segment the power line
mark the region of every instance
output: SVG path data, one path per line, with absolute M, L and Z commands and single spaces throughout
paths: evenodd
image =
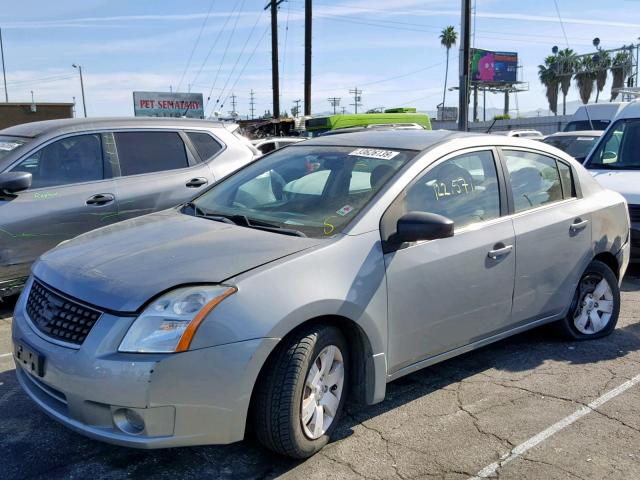
M 213 7 L 215 0 L 211 0 L 210 6 L 204 19 L 197 37 L 189 56 L 187 63 L 183 71 L 177 86 L 177 90 L 179 91 L 185 75 L 187 71 L 190 66 L 192 59 L 196 49 L 199 44 L 204 29 L 206 25 Z
M 234 90 L 238 82 L 242 76 L 246 68 L 251 60 L 255 54 L 262 41 L 268 32 L 271 27 L 267 26 L 264 31 L 261 37 L 260 37 L 253 50 L 247 59 L 243 67 L 237 76 L 235 81 L 230 90 Z
M 362 106 L 361 99 L 362 90 L 360 90 L 356 87 L 355 89 L 348 90 L 350 91 L 348 92 L 354 96 L 354 103 L 353 103 L 349 105 L 353 105 L 355 110 L 355 114 L 359 113 L 358 112 L 358 106 Z
M 561 16 L 557 0 L 554 0 L 554 3 L 557 14 L 561 27 L 567 46 L 567 48 L 570 48 L 569 40 L 568 39 L 565 28 L 564 23 Z
M 286 58 L 288 39 L 289 24 L 289 20 L 291 8 L 291 1 L 289 1 L 287 7 L 287 13 L 285 25 L 285 33 L 283 53 L 282 59 L 281 70 L 281 77 L 284 78 L 285 74 Z M 284 96 L 283 92 L 284 88 L 281 88 L 280 93 L 280 97 Z M 283 84 L 284 86 L 284 81 Z
M 245 3 L 245 0 L 241 0 L 240 8 L 238 10 L 234 24 L 231 33 L 229 37 L 221 60 L 215 77 L 208 95 L 206 104 L 205 105 L 205 109 L 208 104 L 212 93 L 224 63 L 228 51 L 236 30 L 239 19 Z M 219 102 L 219 98 L 216 102 L 216 106 Z
M 237 66 L 242 56 L 243 55 L 250 40 L 253 35 L 255 29 L 258 24 L 264 13 L 264 9 L 258 16 L 250 31 L 238 56 L 236 60 L 218 97 L 217 101 L 219 102 L 221 96 L 223 96 L 227 86 L 231 78 L 235 72 Z M 226 101 L 229 95 L 228 93 L 220 107 L 222 107 Z
M 226 19 L 222 27 L 219 31 L 212 45 L 207 54 L 203 60 L 199 69 L 191 83 L 193 86 L 196 82 L 211 54 L 216 47 L 221 37 L 233 15 L 235 11 L 239 5 L 241 0 L 237 0 L 235 5 L 230 14 Z

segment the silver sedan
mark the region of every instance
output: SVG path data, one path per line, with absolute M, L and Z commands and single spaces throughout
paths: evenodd
M 116 444 L 144 448 L 239 442 L 250 429 L 267 448 L 300 459 L 314 454 L 330 440 L 347 397 L 369 405 L 384 400 L 386 384 L 415 370 L 552 321 L 570 339 L 585 340 L 606 336 L 615 328 L 620 307 L 619 284 L 627 267 L 629 255 L 629 221 L 624 198 L 599 186 L 577 162 L 558 150 L 535 141 L 499 136 L 420 131 L 373 131 L 318 138 L 274 152 L 219 182 L 188 204 L 96 230 L 63 243 L 39 259 L 16 306 L 13 327 L 14 355 L 20 384 L 37 405 L 55 419 L 84 435 Z

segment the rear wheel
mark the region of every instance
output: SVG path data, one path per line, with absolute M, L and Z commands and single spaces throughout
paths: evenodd
M 265 368 L 257 388 L 252 414 L 258 440 L 268 448 L 278 453 L 296 458 L 306 458 L 316 453 L 327 443 L 337 424 L 346 397 L 349 361 L 347 345 L 341 332 L 335 327 L 324 325 L 314 325 L 283 341 Z
M 576 340 L 584 340 L 598 338 L 608 335 L 614 330 L 618 320 L 620 305 L 620 292 L 617 278 L 609 266 L 599 261 L 592 261 L 587 268 L 582 276 L 573 299 L 572 305 L 566 317 L 560 323 L 563 332 L 568 338 Z

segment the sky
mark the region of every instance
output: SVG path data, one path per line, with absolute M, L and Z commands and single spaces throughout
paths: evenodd
M 231 111 L 231 95 L 236 94 L 237 110 L 243 117 L 249 114 L 250 90 L 254 91 L 256 116 L 271 109 L 271 41 L 269 12 L 263 9 L 268 0 L 56 0 L 24 0 L 0 11 L 9 101 L 29 101 L 32 95 L 39 102 L 70 102 L 76 97 L 78 113 L 82 111 L 80 83 L 74 64 L 82 65 L 88 115 L 92 116 L 133 115 L 132 91 L 190 91 L 204 93 L 206 113 Z M 314 0 L 312 113 L 331 111 L 328 97 L 341 97 L 341 106 L 352 112 L 350 89 L 361 88 L 363 108 L 410 106 L 430 112 L 442 101 L 446 54 L 438 39 L 441 29 L 452 24 L 460 32 L 460 0 Z M 603 48 L 615 48 L 637 42 L 640 35 L 640 0 L 617 0 L 614 7 L 599 0 L 475 0 L 473 45 L 480 49 L 518 52 L 521 69 L 518 79 L 529 83 L 529 90 L 511 99 L 512 114 L 538 110 L 547 115 L 545 92 L 537 78 L 537 68 L 554 45 L 584 53 L 593 52 L 592 38 L 599 37 Z M 281 111 L 290 111 L 294 101 L 303 98 L 304 58 L 304 0 L 286 0 L 279 9 L 279 68 L 281 79 Z M 458 44 L 450 51 L 449 86 L 458 85 Z M 503 96 L 486 94 L 487 108 L 502 108 Z M 457 92 L 447 92 L 447 106 L 456 106 Z M 567 101 L 578 100 L 577 90 L 573 85 Z

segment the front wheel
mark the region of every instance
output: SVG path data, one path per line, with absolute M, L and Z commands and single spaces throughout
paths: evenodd
M 600 338 L 610 334 L 614 329 L 617 323 L 620 307 L 620 292 L 617 278 L 609 266 L 602 262 L 594 260 L 589 265 L 582 276 L 578 286 L 570 309 L 567 315 L 560 323 L 561 328 L 566 337 L 575 340 L 584 340 Z
M 337 424 L 346 396 L 349 363 L 348 350 L 344 337 L 337 328 L 325 325 L 314 325 L 284 340 L 266 366 L 257 388 L 251 415 L 258 440 L 268 448 L 278 453 L 295 458 L 307 458 L 319 451 L 328 441 Z

